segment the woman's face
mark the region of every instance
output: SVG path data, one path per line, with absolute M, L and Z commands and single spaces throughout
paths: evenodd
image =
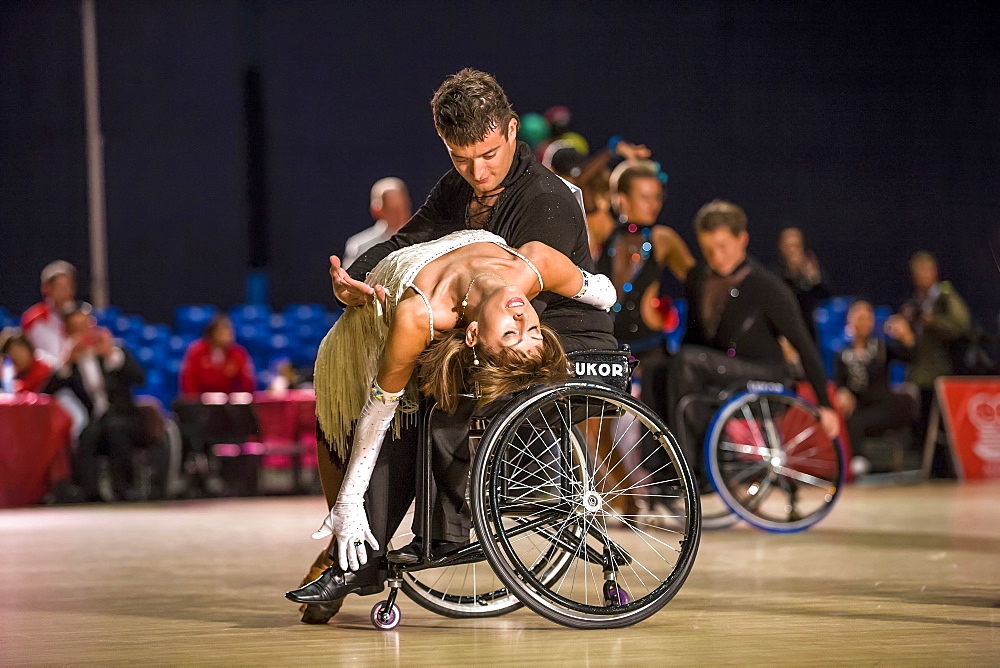
M 871 334 L 874 328 L 875 318 L 873 309 L 864 305 L 859 305 L 849 311 L 847 321 L 847 325 L 853 330 L 855 338 L 868 338 Z
M 542 346 L 542 335 L 540 329 L 538 315 L 523 292 L 515 286 L 508 286 L 494 292 L 482 302 L 477 319 L 468 329 L 466 340 L 469 345 L 477 345 L 488 352 L 495 352 L 502 348 L 510 348 L 526 353 L 534 352 Z
M 234 343 L 234 331 L 231 322 L 227 319 L 222 319 L 214 330 L 212 334 L 211 342 L 214 347 L 224 349 L 228 348 Z

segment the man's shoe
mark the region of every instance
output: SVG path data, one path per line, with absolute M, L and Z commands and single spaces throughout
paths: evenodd
M 415 537 L 409 544 L 397 550 L 388 551 L 386 558 L 389 562 L 401 565 L 414 565 L 420 563 L 423 558 L 422 537 Z M 432 544 L 432 559 L 441 559 L 457 551 L 468 544 L 468 542 L 456 542 L 433 539 Z
M 324 571 L 320 577 L 306 585 L 298 589 L 290 591 L 285 594 L 286 598 L 296 603 L 313 604 L 319 603 L 324 604 L 333 603 L 351 593 L 366 595 L 378 593 L 384 590 L 384 583 L 378 581 L 378 571 L 374 567 L 358 573 L 352 571 L 344 572 L 337 567 L 330 567 Z

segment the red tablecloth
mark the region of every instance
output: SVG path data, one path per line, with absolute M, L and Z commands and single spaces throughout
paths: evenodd
M 53 481 L 67 477 L 69 472 L 68 462 L 71 433 L 71 419 L 58 403 L 48 395 L 25 394 L 21 395 L 0 395 L 0 507 L 12 507 L 30 505 L 39 502 L 49 489 Z
M 280 392 L 271 391 L 254 393 L 253 405 L 257 416 L 261 434 L 261 441 L 266 447 L 263 466 L 273 468 L 284 468 L 292 465 L 292 455 L 297 452 L 301 454 L 303 467 L 316 467 L 316 437 L 315 394 L 313 390 L 289 390 Z

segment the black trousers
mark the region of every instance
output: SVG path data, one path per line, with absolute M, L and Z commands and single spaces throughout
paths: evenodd
M 871 453 L 865 452 L 865 443 L 866 437 L 874 437 L 883 435 L 888 430 L 907 426 L 911 424 L 913 409 L 907 396 L 893 395 L 886 400 L 864 406 L 859 406 L 846 421 L 852 450 L 855 454 L 870 457 Z
M 690 395 L 716 395 L 730 386 L 752 380 L 785 383 L 790 375 L 787 364 L 752 360 L 728 356 L 725 352 L 701 346 L 683 345 L 668 361 L 665 372 L 661 377 L 667 410 L 667 423 L 677 437 L 688 462 L 699 477 L 703 470 L 702 444 L 709 422 L 717 407 L 708 403 L 697 403 L 692 412 L 681 415 L 678 407 L 683 398 Z
M 85 500 L 96 500 L 100 499 L 98 475 L 98 459 L 102 454 L 108 457 L 111 475 L 112 488 L 116 497 L 120 500 L 124 500 L 133 483 L 133 470 L 132 457 L 134 452 L 143 443 L 142 424 L 138 415 L 109 411 L 88 426 L 81 432 L 73 463 L 74 479 L 81 488 Z

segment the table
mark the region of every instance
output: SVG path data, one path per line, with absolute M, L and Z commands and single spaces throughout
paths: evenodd
M 72 420 L 52 396 L 29 393 L 15 395 L 0 395 L 0 508 L 30 505 L 40 502 L 54 481 L 68 478 Z

